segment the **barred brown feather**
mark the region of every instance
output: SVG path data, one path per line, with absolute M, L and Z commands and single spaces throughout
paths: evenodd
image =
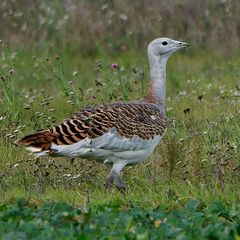
M 52 142 L 58 145 L 69 145 L 80 141 L 86 138 L 94 139 L 100 136 L 107 132 L 112 128 L 116 128 L 117 132 L 124 137 L 130 138 L 137 136 L 147 140 L 154 137 L 156 135 L 163 135 L 164 132 L 167 126 L 167 117 L 160 111 L 159 106 L 151 103 L 135 102 L 118 102 L 116 103 L 106 104 L 87 108 L 79 112 L 72 115 L 70 119 L 67 120 L 63 123 L 51 129 L 30 135 L 23 138 L 17 142 L 17 145 L 40 147 L 44 150 L 48 147 L 50 147 Z
M 52 141 L 58 137 L 56 134 L 52 133 L 48 130 L 44 130 L 46 131 L 42 131 L 28 135 L 19 140 L 18 140 L 14 143 L 18 146 L 26 146 L 24 147 L 30 146 L 38 148 L 42 150 L 46 150 L 50 149 L 51 143 Z

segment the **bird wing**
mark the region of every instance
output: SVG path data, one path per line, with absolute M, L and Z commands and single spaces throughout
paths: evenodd
M 142 139 L 148 140 L 157 135 L 162 136 L 167 126 L 168 121 L 165 115 L 160 111 L 158 106 L 153 104 L 137 102 L 138 103 L 118 102 L 119 103 L 106 104 L 88 108 L 74 114 L 66 121 L 48 130 L 47 130 L 29 135 L 17 141 L 16 144 L 19 145 L 41 148 L 41 150 L 50 150 L 51 144 L 53 143 L 57 145 L 70 145 L 85 139 L 94 139 L 99 137 L 110 131 L 112 128 L 116 129 L 117 133 L 124 138 L 132 138 L 136 135 Z

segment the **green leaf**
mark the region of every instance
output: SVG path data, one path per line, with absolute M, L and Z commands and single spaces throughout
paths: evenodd
M 8 208 L 8 206 L 4 203 L 0 205 L 0 212 L 6 211 Z

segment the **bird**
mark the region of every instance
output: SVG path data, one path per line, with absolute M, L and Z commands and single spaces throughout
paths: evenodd
M 118 190 L 125 190 L 126 186 L 121 177 L 121 173 L 125 166 L 130 165 L 134 165 L 142 162 L 150 156 L 162 138 L 167 128 L 169 121 L 165 113 L 166 83 L 166 65 L 169 57 L 178 50 L 190 46 L 186 42 L 182 42 L 165 37 L 160 37 L 149 43 L 147 48 L 147 52 L 150 69 L 150 82 L 147 95 L 137 101 L 125 101 L 115 102 L 91 106 L 72 114 L 69 118 L 62 123 L 52 128 L 34 133 L 23 137 L 15 142 L 16 146 L 22 146 L 31 151 L 36 157 L 49 156 L 60 156 L 74 158 L 94 159 L 112 165 L 111 171 L 106 178 L 105 186 L 108 188 L 115 186 Z

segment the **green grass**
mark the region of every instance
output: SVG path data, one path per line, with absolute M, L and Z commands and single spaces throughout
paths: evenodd
M 72 113 L 89 105 L 121 100 L 133 100 L 141 98 L 146 92 L 149 79 L 149 71 L 145 52 L 134 50 L 109 56 L 101 52 L 95 57 L 84 57 L 77 53 L 70 55 L 64 50 L 38 50 L 14 49 L 2 46 L 0 62 L 0 148 L 1 157 L 0 166 L 0 202 L 14 204 L 18 198 L 25 198 L 31 205 L 38 206 L 49 200 L 63 202 L 77 206 L 83 209 L 97 209 L 101 206 L 117 207 L 119 213 L 106 213 L 106 217 L 121 213 L 124 219 L 131 217 L 137 207 L 141 208 L 140 214 L 162 206 L 169 210 L 179 209 L 192 199 L 198 199 L 208 207 L 215 201 L 220 201 L 224 204 L 239 206 L 240 200 L 239 182 L 240 178 L 240 145 L 239 141 L 240 127 L 240 99 L 239 82 L 240 72 L 238 67 L 240 63 L 239 54 L 232 55 L 227 59 L 221 55 L 207 52 L 192 49 L 173 55 L 168 63 L 167 100 L 167 114 L 170 119 L 170 124 L 167 132 L 152 156 L 145 162 L 136 166 L 126 168 L 123 177 L 127 185 L 127 193 L 123 194 L 114 189 L 106 191 L 103 184 L 111 167 L 97 162 L 79 159 L 55 158 L 34 159 L 24 149 L 15 147 L 13 143 L 16 139 L 34 131 L 50 127 L 66 118 Z M 233 236 L 239 232 L 230 221 L 226 228 L 226 234 Z M 136 239 L 146 239 L 154 233 L 138 231 Z M 113 62 L 118 63 L 119 68 L 114 70 L 110 67 Z M 99 222 L 99 213 L 89 218 Z M 183 237 L 187 230 L 183 227 Z M 208 220 L 209 215 L 204 212 L 205 216 Z M 214 216 L 213 225 L 217 221 Z M 101 231 L 100 225 L 97 231 Z M 145 218 L 140 217 L 142 222 Z M 190 233 L 189 238 L 194 236 Z
M 64 188 L 66 192 L 78 190 L 80 195 L 90 191 L 93 196 L 100 196 L 104 199 L 106 194 L 102 184 L 109 168 L 100 164 L 79 159 L 71 160 L 63 158 L 34 160 L 25 150 L 16 148 L 13 143 L 17 138 L 34 131 L 50 127 L 68 117 L 71 113 L 88 105 L 121 100 L 132 100 L 141 98 L 146 92 L 148 81 L 148 68 L 145 54 L 134 52 L 125 53 L 113 59 L 101 55 L 96 59 L 69 58 L 67 55 L 59 54 L 60 59 L 54 55 L 43 55 L 26 52 L 22 49 L 15 53 L 4 47 L 1 59 L 1 89 L 2 94 L 1 103 L 1 147 L 2 159 L 1 163 L 2 173 L 1 184 L 5 190 L 1 193 L 3 198 L 9 198 L 17 190 L 30 196 L 36 196 L 40 189 L 44 198 L 57 196 Z M 211 199 L 224 193 L 222 197 L 236 199 L 238 194 L 237 190 L 239 167 L 239 91 L 236 86 L 240 73 L 237 67 L 240 61 L 239 57 L 233 57 L 227 61 L 218 56 L 208 59 L 206 54 L 200 53 L 194 56 L 186 51 L 173 56 L 168 65 L 167 102 L 167 113 L 171 121 L 167 133 L 150 160 L 141 165 L 129 168 L 124 176 L 129 187 L 129 194 L 136 193 L 143 188 L 155 199 L 154 195 L 165 194 L 163 189 L 173 191 L 185 190 L 182 197 L 187 199 L 193 196 L 192 189 L 198 189 L 194 193 L 194 197 L 200 197 L 200 191 L 207 192 L 205 198 Z M 111 62 L 117 62 L 120 67 L 116 70 L 110 69 Z M 213 193 L 214 189 L 221 194 Z

